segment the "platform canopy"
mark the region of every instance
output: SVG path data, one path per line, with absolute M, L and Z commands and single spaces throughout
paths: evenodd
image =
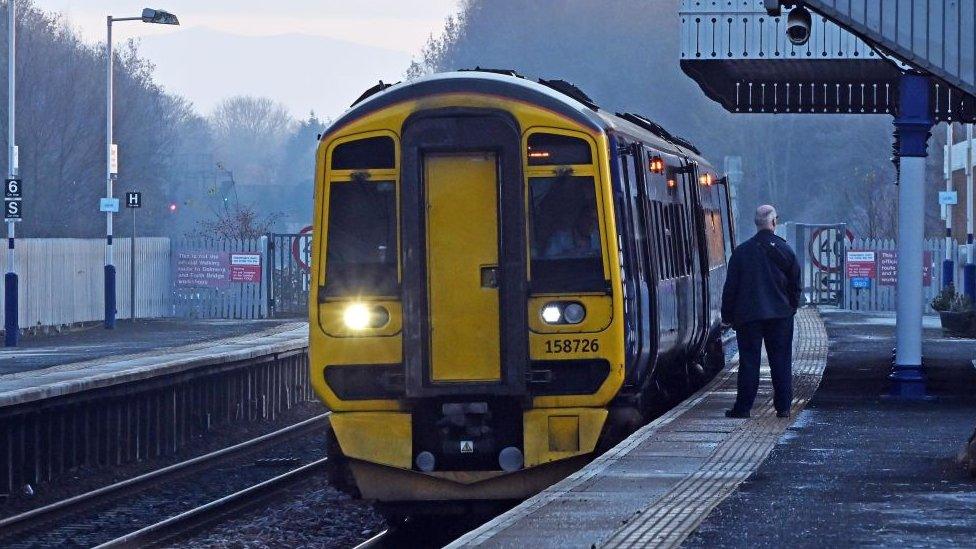
M 813 13 L 808 43 L 794 46 L 787 37 L 786 26 L 790 8 L 783 8 L 781 15 L 769 15 L 764 0 L 742 0 L 735 2 L 683 0 L 681 11 L 682 35 L 681 68 L 699 83 L 706 95 L 732 112 L 877 114 L 894 113 L 898 104 L 898 76 L 907 69 L 919 70 L 933 75 L 931 109 L 934 120 L 976 121 L 976 75 L 972 48 L 975 17 L 972 0 L 806 0 L 802 3 Z

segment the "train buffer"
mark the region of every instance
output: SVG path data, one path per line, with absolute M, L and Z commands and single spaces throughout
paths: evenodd
M 976 484 L 958 457 L 976 425 L 976 372 L 970 363 L 976 354 L 976 341 L 943 338 L 936 317 L 926 317 L 925 352 L 930 398 L 925 400 L 889 399 L 886 379 L 894 337 L 894 314 L 861 313 L 823 308 L 802 310 L 797 319 L 794 365 L 795 399 L 790 420 L 775 418 L 767 369 L 752 419 L 726 419 L 722 412 L 731 405 L 735 392 L 735 361 L 699 392 L 576 473 L 453 542 L 452 547 L 703 547 L 896 546 L 969 545 L 976 530 Z

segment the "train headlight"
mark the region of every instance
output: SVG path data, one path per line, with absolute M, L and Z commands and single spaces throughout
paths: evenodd
M 541 311 L 541 316 L 544 321 L 549 324 L 559 324 L 562 320 L 562 311 L 559 305 L 555 303 L 549 303 L 544 306 Z
M 385 307 L 379 306 L 370 307 L 362 303 L 353 303 L 346 308 L 343 314 L 343 321 L 348 328 L 355 331 L 360 331 L 369 328 L 380 328 L 386 325 L 390 319 L 389 311 Z
M 573 302 L 565 306 L 563 310 L 563 316 L 566 323 L 571 324 L 578 324 L 583 321 L 586 315 L 585 307 L 580 303 Z

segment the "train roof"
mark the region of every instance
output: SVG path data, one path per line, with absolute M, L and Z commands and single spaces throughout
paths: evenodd
M 342 116 L 335 121 L 325 133 L 332 133 L 356 119 L 392 104 L 430 94 L 472 92 L 498 95 L 533 103 L 563 115 L 588 128 L 604 132 L 619 132 L 641 140 L 664 151 L 689 157 L 705 165 L 709 165 L 697 148 L 688 141 L 674 135 L 644 116 L 628 113 L 611 113 L 602 109 L 579 88 L 563 80 L 531 80 L 511 70 L 484 69 L 480 68 L 440 73 L 403 83 L 388 84 L 381 82 L 365 91 Z

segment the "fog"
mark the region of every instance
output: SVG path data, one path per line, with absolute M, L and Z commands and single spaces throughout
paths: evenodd
M 406 79 L 437 71 L 476 67 L 511 68 L 527 75 L 566 79 L 576 84 L 607 110 L 639 112 L 696 143 L 720 171 L 726 155 L 742 156 L 746 180 L 739 192 L 742 212 L 769 201 L 779 208 L 782 219 L 806 222 L 849 222 L 859 236 L 891 237 L 894 225 L 895 170 L 890 162 L 892 126 L 889 116 L 805 115 L 731 115 L 706 98 L 694 82 L 680 71 L 678 0 L 538 0 L 530 3 L 511 0 L 468 0 L 403 73 Z M 338 113 L 308 113 L 297 118 L 275 97 L 243 96 L 229 84 L 225 97 L 203 112 L 173 90 L 159 87 L 152 64 L 131 41 L 116 48 L 116 140 L 121 151 L 116 197 L 128 190 L 142 190 L 146 207 L 139 212 L 140 234 L 179 236 L 203 233 L 242 215 L 252 221 L 244 232 L 293 232 L 310 223 L 316 137 Z M 104 218 L 97 210 L 98 198 L 104 195 L 104 48 L 79 39 L 60 19 L 34 7 L 32 0 L 20 0 L 17 139 L 25 188 L 25 217 L 18 234 L 35 237 L 97 237 L 104 233 Z M 941 186 L 940 140 L 931 143 L 929 190 L 932 197 L 926 209 L 930 234 L 940 233 L 935 194 Z M 129 216 L 116 216 L 116 234 L 127 235 L 131 229 Z M 342 82 L 353 89 L 366 89 L 376 82 Z M 5 70 L 0 76 L 0 91 L 6 93 Z M 0 52 L 6 58 L 5 25 Z M 330 70 L 327 58 L 316 70 Z M 6 101 L 2 101 L 0 115 L 6 117 Z
M 849 222 L 859 236 L 891 237 L 894 226 L 895 169 L 890 162 L 893 129 L 890 116 L 814 115 L 731 115 L 714 103 L 679 68 L 679 0 L 601 0 L 537 0 L 529 3 L 512 0 L 467 0 L 441 36 L 434 37 L 410 71 L 412 75 L 477 66 L 514 69 L 526 75 L 565 79 L 578 85 L 606 110 L 638 112 L 695 143 L 721 171 L 724 155 L 741 155 L 746 179 L 740 191 L 740 208 L 749 214 L 757 204 L 768 202 L 778 205 L 782 219 L 804 222 Z M 931 234 L 939 234 L 937 192 L 941 186 L 941 141 L 932 139 L 927 217 Z

